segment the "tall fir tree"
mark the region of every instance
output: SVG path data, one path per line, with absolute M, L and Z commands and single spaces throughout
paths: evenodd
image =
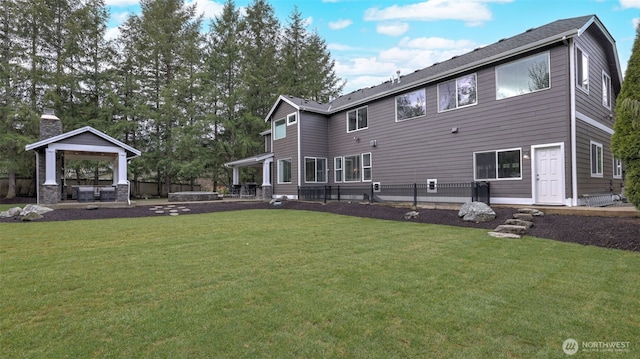
M 228 183 L 224 178 L 226 171 L 223 166 L 224 162 L 243 157 L 242 138 L 237 130 L 240 125 L 240 103 L 243 91 L 242 73 L 243 57 L 240 37 L 245 27 L 239 11 L 232 0 L 227 0 L 224 5 L 222 14 L 211 23 L 210 28 L 207 59 L 208 69 L 211 73 L 209 81 L 215 88 L 215 92 L 209 94 L 215 96 L 209 100 L 213 107 L 214 127 L 216 132 L 215 151 L 215 161 L 212 165 L 215 179 L 219 178 Z
M 304 62 L 302 58 L 304 49 L 307 39 L 306 25 L 298 8 L 296 5 L 290 14 L 288 26 L 284 29 L 280 53 L 280 62 L 278 66 L 279 74 L 279 89 L 280 94 L 292 95 L 303 98 L 306 93 L 305 84 L 307 76 L 304 67 Z
M 625 195 L 631 203 L 640 209 L 640 87 L 640 25 L 636 29 L 636 34 L 630 58 L 627 67 L 624 80 L 616 101 L 615 113 L 614 132 L 611 145 L 614 155 L 622 161 L 625 167 Z
M 307 75 L 304 84 L 303 97 L 319 102 L 328 102 L 340 95 L 345 85 L 344 81 L 340 80 L 335 72 L 335 62 L 332 58 L 325 41 L 320 36 L 316 30 L 309 35 L 302 54 L 303 67 Z

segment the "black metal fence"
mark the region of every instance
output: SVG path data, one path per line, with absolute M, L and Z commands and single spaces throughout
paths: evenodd
M 306 186 L 298 187 L 298 198 L 302 200 L 315 201 L 337 201 L 346 200 L 376 202 L 412 202 L 414 206 L 420 203 L 462 203 L 470 201 L 477 201 L 490 204 L 490 182 L 437 183 L 425 183 L 386 185 L 375 183 L 364 185 Z

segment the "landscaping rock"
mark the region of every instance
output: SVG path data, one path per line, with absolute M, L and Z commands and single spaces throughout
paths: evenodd
M 404 214 L 404 218 L 405 220 L 416 219 L 419 217 L 419 212 L 415 211 L 411 211 Z
M 26 214 L 34 212 L 41 215 L 53 211 L 51 208 L 32 204 L 27 204 L 21 212 L 20 215 L 23 216 L 28 215 Z
M 21 220 L 27 222 L 31 221 L 35 221 L 43 218 L 44 217 L 40 214 L 36 212 L 29 212 L 22 216 Z
M 521 208 L 517 210 L 520 213 L 530 214 L 533 216 L 544 216 L 544 213 L 541 211 L 536 209 L 530 208 Z
M 97 210 L 98 208 L 98 206 L 96 205 L 88 205 L 84 208 L 87 210 Z
M 486 204 L 482 202 L 466 202 L 461 208 L 458 213 L 458 216 L 463 218 L 464 221 L 469 221 L 477 223 L 490 221 L 496 219 L 496 213 Z
M 521 238 L 521 236 L 516 234 L 509 233 L 495 232 L 488 232 L 489 235 L 493 237 L 500 238 L 519 239 Z
M 533 221 L 533 215 L 526 213 L 514 213 L 513 216 L 516 219 L 518 219 L 526 221 Z
M 534 224 L 534 223 L 530 221 L 526 221 L 521 219 L 507 219 L 505 222 L 505 224 L 510 225 L 525 226 L 523 227 L 531 228 Z
M 20 214 L 22 210 L 20 207 L 14 207 L 9 209 L 6 211 L 0 212 L 0 218 L 9 218 L 14 217 L 20 215 Z
M 519 235 L 523 235 L 527 233 L 528 228 L 524 226 L 510 225 L 505 225 L 500 225 L 499 226 L 495 228 L 494 232 L 503 233 L 509 233 Z

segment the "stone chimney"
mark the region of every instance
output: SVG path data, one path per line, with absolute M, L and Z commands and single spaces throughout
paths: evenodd
M 55 114 L 54 110 L 45 108 L 44 112 L 41 116 L 40 121 L 40 140 L 42 140 L 63 134 L 61 121 Z

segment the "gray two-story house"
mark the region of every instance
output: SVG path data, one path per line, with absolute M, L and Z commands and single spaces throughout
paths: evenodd
M 252 158 L 237 160 L 226 165 L 234 168 L 234 181 L 238 181 L 237 168 L 248 165 L 261 166 L 263 170 L 263 190 L 274 197 L 297 198 L 300 188 L 322 185 L 345 188 L 367 184 L 393 184 L 426 183 L 436 192 L 439 184 L 487 181 L 491 187 L 491 203 L 499 204 L 584 205 L 589 197 L 618 194 L 622 189 L 623 166 L 611 153 L 610 141 L 613 130 L 615 100 L 621 86 L 622 78 L 615 41 L 596 15 L 590 15 L 556 21 L 411 73 L 395 77 L 384 83 L 352 92 L 327 103 L 319 103 L 289 96 L 280 96 L 265 119 L 272 127 L 264 133 L 266 140 L 265 153 Z

